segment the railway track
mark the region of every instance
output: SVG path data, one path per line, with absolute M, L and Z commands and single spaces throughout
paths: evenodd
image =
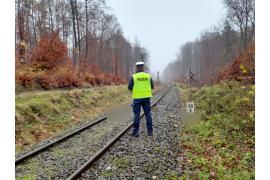
M 68 180 L 72 180 L 76 179 L 87 169 L 97 161 L 98 161 L 99 158 L 103 156 L 102 155 L 108 151 L 111 146 L 125 134 L 127 133 L 129 129 L 133 126 L 133 122 L 128 125 L 119 133 L 108 143 L 101 149 L 90 159 L 85 163 L 76 171 L 69 177 L 68 176 Z M 171 86 L 169 86 L 165 92 L 157 99 L 151 104 L 151 108 L 155 106 L 169 91 L 171 88 Z M 144 117 L 144 113 L 143 112 L 140 116 L 140 118 L 142 118 Z
M 182 179 L 183 172 L 184 168 L 180 164 L 183 157 L 179 156 L 182 152 L 180 148 L 177 148 L 179 144 L 179 136 L 181 121 L 181 116 L 179 90 L 177 87 L 172 86 L 170 90 L 164 98 L 162 98 L 152 110 L 153 126 L 154 132 L 153 136 L 148 137 L 146 123 L 144 117 L 141 121 L 140 132 L 140 137 L 134 138 L 128 134 L 133 132 L 130 130 L 124 135 L 119 140 L 94 163 L 88 168 L 77 178 L 78 180 L 97 179 Z M 66 179 L 71 176 L 65 176 Z M 74 170 L 71 172 L 75 172 L 75 168 Z
M 22 156 L 18 157 L 15 161 L 15 165 L 19 165 L 20 164 L 26 160 L 48 149 L 53 146 L 58 144 L 80 133 L 85 130 L 98 124 L 106 120 L 107 118 L 106 116 L 102 116 L 93 122 L 89 124 L 87 124 L 69 133 L 68 133 L 61 137 L 53 140 L 48 143 L 37 148 L 33 150 L 23 154 Z M 153 95 L 158 94 L 156 93 L 160 92 L 160 89 L 153 93 Z
M 17 165 L 21 163 L 25 160 L 30 158 L 43 151 L 57 144 L 62 142 L 67 139 L 95 125 L 107 119 L 107 117 L 105 116 L 103 116 L 92 123 L 84 126 L 80 128 L 65 135 L 64 136 L 54 140 L 47 144 L 27 153 L 24 155 L 20 157 L 15 160 L 15 165 Z

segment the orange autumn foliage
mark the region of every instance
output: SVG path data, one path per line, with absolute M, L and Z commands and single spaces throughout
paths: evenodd
M 125 80 L 117 76 L 102 72 L 97 66 L 90 64 L 81 64 L 77 67 L 78 69 L 76 70 L 75 66 L 69 58 L 67 54 L 67 48 L 64 42 L 61 41 L 57 32 L 55 32 L 41 38 L 37 45 L 33 50 L 30 57 L 30 63 L 21 64 L 18 57 L 16 60 L 16 82 L 21 85 L 25 87 L 40 87 L 44 89 L 64 88 L 79 87 L 83 87 L 84 84 L 93 86 L 110 85 L 119 85 L 125 83 Z
M 49 70 L 38 70 L 33 66 L 26 65 L 16 68 L 16 82 L 26 87 L 33 87 L 39 86 L 44 89 L 64 88 L 79 87 L 84 87 L 85 84 L 87 87 L 91 86 L 114 85 L 119 85 L 127 82 L 121 78 L 117 76 L 100 71 L 94 66 L 88 65 L 87 69 L 82 68 L 77 72 L 71 62 L 70 64 L 62 65 L 53 69 Z
M 37 45 L 33 50 L 31 54 L 30 59 L 31 63 L 36 67 L 42 69 L 52 69 L 57 66 L 63 64 L 67 59 L 67 47 L 65 43 L 59 38 L 59 34 L 57 32 L 53 32 L 53 33 L 47 35 L 41 38 Z
M 253 44 L 248 48 L 241 54 L 236 58 L 232 64 L 230 64 L 226 67 L 220 70 L 217 75 L 216 82 L 219 82 L 223 80 L 234 80 L 248 84 L 254 84 L 255 82 L 255 45 Z

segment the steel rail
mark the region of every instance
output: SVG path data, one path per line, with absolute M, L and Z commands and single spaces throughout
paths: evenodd
M 69 177 L 68 176 L 68 180 L 74 180 L 78 178 L 83 172 L 97 161 L 114 143 L 118 140 L 133 126 L 133 122 L 130 124 L 124 129 L 119 133 L 108 143 L 100 150 L 90 159 L 85 163 Z M 155 101 L 151 104 L 151 108 L 155 106 L 168 92 L 171 89 L 171 85 L 162 96 L 161 96 Z M 144 115 L 144 111 L 140 116 L 141 119 Z
M 21 163 L 25 160 L 30 158 L 37 154 L 54 145 L 61 142 L 66 139 L 71 137 L 82 131 L 99 123 L 107 119 L 107 117 L 106 116 L 102 116 L 102 117 L 90 124 L 84 126 L 69 133 L 51 142 L 32 151 L 31 151 L 15 160 L 15 165 L 17 165 Z
M 158 90 L 152 93 L 154 94 L 151 95 L 154 95 L 158 93 L 161 89 Z
M 99 123 L 107 119 L 107 118 L 108 117 L 104 116 L 100 118 L 99 119 L 92 123 L 82 127 L 57 139 L 42 146 L 32 151 L 31 151 L 15 160 L 15 165 L 18 165 L 27 159 L 28 159 L 43 151 L 56 144 L 61 142 L 66 139 L 71 137 L 82 131 Z M 153 95 L 159 92 L 161 90 L 159 89 L 153 93 Z

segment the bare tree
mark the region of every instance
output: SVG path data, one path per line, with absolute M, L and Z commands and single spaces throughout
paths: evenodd
M 86 17 L 85 24 L 85 60 L 88 59 L 88 38 L 89 32 L 88 33 L 89 26 L 88 28 L 89 22 L 88 7 L 88 0 L 85 0 L 85 19 Z
M 224 0 L 224 2 L 227 8 L 228 14 L 229 19 L 233 22 L 234 22 L 236 26 L 240 29 L 241 39 L 241 46 L 242 50 L 248 47 L 249 44 L 254 36 L 255 28 L 255 0 Z
M 121 27 L 116 17 L 112 14 L 110 12 L 105 0 L 70 0 L 66 1 L 60 0 L 47 0 L 43 1 L 33 0 L 16 0 L 16 37 L 15 42 L 17 47 L 16 52 L 16 58 L 27 62 L 27 58 L 39 39 L 48 33 L 57 30 L 62 40 L 66 42 L 68 49 L 68 54 L 72 58 L 74 66 L 78 69 L 82 64 L 86 64 L 99 67 L 101 71 L 123 76 L 127 78 L 133 72 L 134 62 L 139 55 L 144 49 L 138 44 L 133 44 L 124 37 Z
M 210 79 L 215 77 L 217 71 L 222 67 L 233 61 L 233 58 L 241 51 L 236 52 L 238 44 L 238 40 L 237 32 L 231 29 L 231 28 L 228 24 L 221 27 L 215 27 L 202 33 L 201 34 L 200 38 L 193 42 L 188 42 L 181 46 L 178 51 L 175 63 L 168 65 L 163 74 L 167 80 L 175 80 L 176 78 L 180 80 L 184 80 L 187 73 L 192 72 L 196 81 L 205 83 L 210 81 Z
M 70 4 L 72 13 L 72 20 L 73 28 L 74 40 L 73 57 L 73 61 L 75 65 L 77 65 L 78 55 L 77 56 L 78 52 L 78 42 L 77 38 L 76 25 L 76 15 L 75 4 L 74 0 L 70 0 Z

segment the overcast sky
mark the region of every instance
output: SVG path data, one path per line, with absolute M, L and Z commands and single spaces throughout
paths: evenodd
M 161 73 L 168 63 L 173 61 L 176 57 L 175 54 L 181 45 L 188 41 L 192 41 L 199 37 L 201 32 L 217 24 L 221 19 L 225 12 L 222 0 L 107 0 L 108 5 L 112 8 L 112 13 L 115 14 L 122 27 L 125 37 L 133 43 L 136 38 L 140 41 L 141 45 L 147 48 L 150 54 L 150 67 L 152 72 L 160 71 Z

